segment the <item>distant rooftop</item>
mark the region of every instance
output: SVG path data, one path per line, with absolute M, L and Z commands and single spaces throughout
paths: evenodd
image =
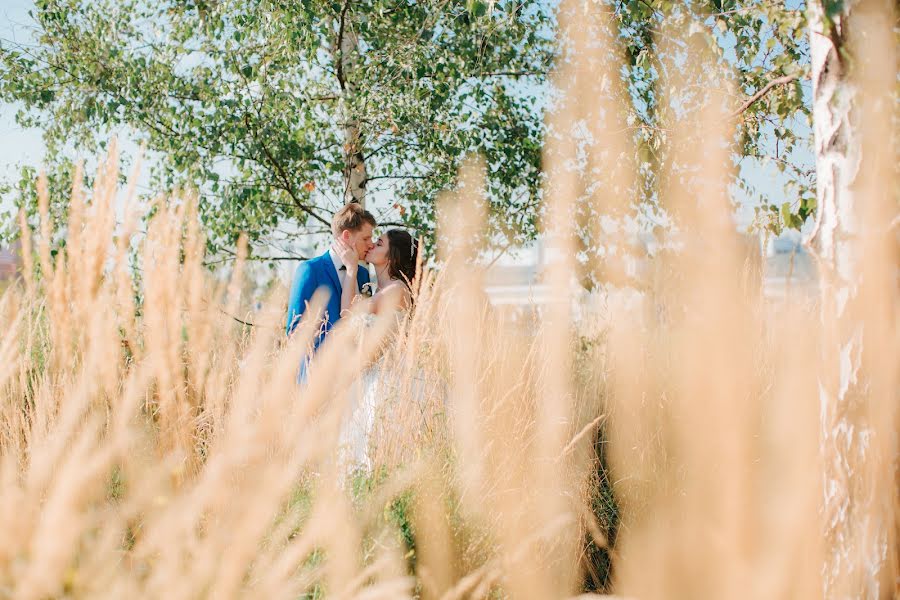
M 745 239 L 751 252 L 757 253 L 762 262 L 763 276 L 763 292 L 766 297 L 775 300 L 784 299 L 791 291 L 799 292 L 804 296 L 813 296 L 818 288 L 818 272 L 813 258 L 803 245 L 799 232 L 788 231 L 779 236 L 767 238 L 765 245 L 762 237 L 747 235 Z M 541 281 L 541 273 L 552 259 L 538 241 L 529 246 L 499 258 L 487 270 L 485 281 L 486 291 L 492 302 L 499 305 L 540 304 L 548 298 L 548 291 Z M 654 238 L 646 236 L 635 236 L 632 244 L 644 250 L 645 258 L 634 257 L 626 261 L 631 275 L 638 275 L 647 268 L 658 245 Z
M 18 250 L 17 248 L 8 249 L 4 248 L 0 250 L 0 280 L 8 280 L 13 278 L 19 269 L 20 265 Z

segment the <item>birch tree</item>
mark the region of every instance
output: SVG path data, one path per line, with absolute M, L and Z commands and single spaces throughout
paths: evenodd
M 820 377 L 822 408 L 822 449 L 825 457 L 824 514 L 829 553 L 823 570 L 827 597 L 889 598 L 896 589 L 897 565 L 896 524 L 892 515 L 896 487 L 897 431 L 896 322 L 896 231 L 891 230 L 897 219 L 896 105 L 897 65 L 896 15 L 891 0 L 816 0 L 809 5 L 810 42 L 817 181 L 817 207 L 815 227 L 808 241 L 819 257 L 822 290 L 823 362 L 826 367 Z

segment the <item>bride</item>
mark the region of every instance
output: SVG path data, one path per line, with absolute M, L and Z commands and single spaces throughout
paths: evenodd
M 355 249 L 338 239 L 335 248 L 346 271 L 342 280 L 341 310 L 351 312 L 352 316 L 361 320 L 364 328 L 377 316 L 395 313 L 398 318 L 407 315 L 413 304 L 412 282 L 416 274 L 418 244 L 409 232 L 393 228 L 380 236 L 373 247 L 365 256 L 365 261 L 373 266 L 376 274 L 377 290 L 370 298 L 365 298 L 361 293 L 357 283 L 358 256 Z M 377 362 L 361 375 L 358 387 L 351 388 L 349 400 L 350 405 L 341 432 L 342 459 L 351 468 L 363 467 L 367 469 L 372 467 L 368 451 L 369 435 L 373 428 L 380 398 L 379 388 L 383 375 Z

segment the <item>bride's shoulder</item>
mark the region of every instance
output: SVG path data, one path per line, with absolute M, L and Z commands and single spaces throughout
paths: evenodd
M 402 281 L 398 279 L 392 279 L 388 284 L 383 287 L 380 291 L 384 292 L 388 292 L 393 290 L 400 291 L 408 291 L 407 285 Z
M 396 304 L 396 308 L 404 309 L 408 308 L 411 300 L 411 293 L 408 287 L 402 281 L 394 280 L 387 285 L 380 289 L 376 295 L 376 309 L 381 309 L 385 303 Z

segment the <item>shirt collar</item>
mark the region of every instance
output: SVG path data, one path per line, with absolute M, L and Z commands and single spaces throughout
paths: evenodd
M 334 248 L 330 246 L 328 253 L 334 266 L 336 272 L 340 275 L 343 264 L 340 258 Z

